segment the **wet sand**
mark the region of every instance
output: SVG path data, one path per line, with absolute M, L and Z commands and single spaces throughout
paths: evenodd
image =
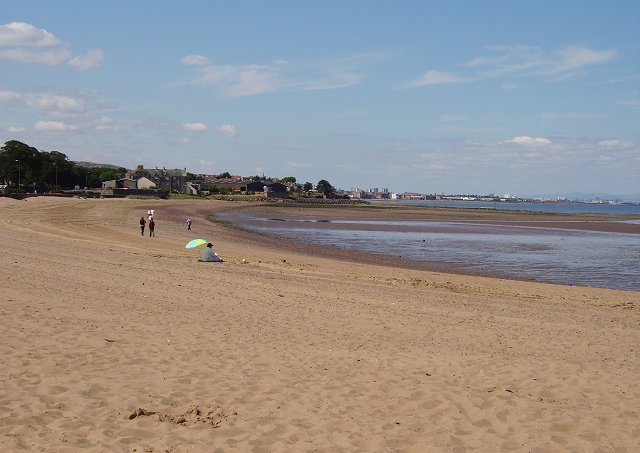
M 330 227 L 326 222 L 347 221 L 352 220 L 387 221 L 391 220 L 400 221 L 449 222 L 490 225 L 501 225 L 566 229 L 634 234 L 640 234 L 640 215 L 609 215 L 586 213 L 544 213 L 521 211 L 465 209 L 461 208 L 413 207 L 349 206 L 322 207 L 285 206 L 276 204 L 245 207 L 237 209 L 262 218 L 281 219 L 313 223 L 314 228 Z M 402 231 L 399 226 L 382 225 L 369 225 L 374 230 Z M 341 228 L 347 229 L 355 227 L 342 223 Z
M 239 231 L 208 222 L 208 216 L 238 203 L 206 201 L 38 199 L 23 201 L 0 199 L 0 355 L 4 371 L 0 376 L 0 449 L 11 451 L 272 451 L 404 451 L 519 451 L 637 451 L 640 444 L 640 390 L 636 382 L 640 371 L 638 293 L 535 283 L 421 271 L 313 253 L 314 249 Z M 226 263 L 197 263 L 197 252 L 183 247 L 193 237 L 210 239 Z M 149 208 L 156 209 L 156 238 L 140 237 L 138 220 Z M 192 232 L 186 231 L 186 217 L 194 219 Z
M 432 233 L 441 234 L 454 233 L 458 235 L 486 233 L 504 235 L 522 234 L 522 227 L 536 228 L 535 233 L 545 235 L 542 231 L 563 230 L 610 233 L 640 234 L 640 215 L 566 214 L 503 210 L 481 210 L 470 208 L 415 207 L 356 205 L 328 205 L 312 207 L 283 203 L 264 203 L 255 205 L 231 207 L 211 217 L 219 220 L 235 222 L 255 230 L 267 227 L 273 231 L 261 234 L 245 232 L 245 236 L 284 250 L 294 250 L 314 255 L 363 263 L 385 263 L 396 268 L 417 269 L 466 275 L 477 275 L 501 278 L 553 282 L 558 271 L 564 278 L 556 282 L 566 284 L 575 280 L 584 280 L 588 286 L 601 286 L 622 289 L 635 289 L 635 285 L 629 284 L 621 275 L 618 288 L 613 281 L 608 283 L 598 276 L 592 276 L 591 284 L 588 275 L 572 275 L 573 269 L 540 268 L 539 274 L 516 272 L 517 264 L 506 263 L 506 267 L 483 265 L 484 261 L 476 262 L 470 256 L 467 260 L 452 259 L 442 252 L 428 253 L 412 259 L 416 252 L 411 250 L 395 253 L 393 248 L 379 253 L 369 253 L 363 250 L 371 245 L 359 248 L 331 246 L 326 241 L 321 245 L 314 245 L 312 240 L 297 240 L 289 234 L 283 232 L 277 233 L 280 228 L 300 230 L 321 230 L 391 232 Z M 537 244 L 518 241 L 517 248 L 524 253 L 544 249 L 542 245 L 537 248 Z M 342 237 L 345 243 L 349 244 L 349 237 Z M 342 236 L 334 234 L 338 242 Z M 466 246 L 461 244 L 460 251 Z

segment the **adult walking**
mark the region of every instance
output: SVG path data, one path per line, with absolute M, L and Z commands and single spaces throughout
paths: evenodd
M 155 237 L 155 222 L 152 217 L 151 220 L 149 222 L 149 227 L 150 237 Z
M 145 217 L 141 217 L 140 222 L 141 235 L 144 236 L 144 233 L 146 222 L 144 218 Z

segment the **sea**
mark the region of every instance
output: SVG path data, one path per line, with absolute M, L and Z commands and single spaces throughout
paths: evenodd
M 377 205 L 382 204 L 404 206 L 427 206 L 459 208 L 509 210 L 517 210 L 548 213 L 589 213 L 630 215 L 633 214 L 640 214 L 640 202 L 636 203 L 611 203 L 557 202 L 498 202 L 464 201 L 406 200 L 369 200 L 372 204 Z
M 475 224 L 466 222 L 375 220 L 334 220 L 318 222 L 284 218 L 257 217 L 245 212 L 228 212 L 215 216 L 256 232 L 291 240 L 366 252 L 379 256 L 382 263 L 389 255 L 425 265 L 427 269 L 429 264 L 470 274 L 495 276 L 560 284 L 598 287 L 634 291 L 640 291 L 640 234 L 634 234 L 562 229 L 545 226 L 545 221 L 533 226 Z M 529 203 L 494 203 L 506 209 L 516 209 L 540 212 L 540 208 L 564 210 L 548 210 L 542 212 L 591 212 L 621 214 L 640 214 L 640 206 L 575 203 L 548 204 L 531 202 L 532 208 L 527 210 Z M 444 206 L 461 205 L 466 207 L 477 202 L 465 203 L 448 202 L 436 204 L 421 200 L 409 202 L 414 205 Z M 480 204 L 475 207 L 481 209 L 500 209 Z M 640 223 L 640 220 L 630 220 L 631 223 Z

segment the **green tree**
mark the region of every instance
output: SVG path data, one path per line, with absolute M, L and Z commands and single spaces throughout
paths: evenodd
M 231 178 L 233 176 L 228 172 L 222 172 L 224 173 L 220 173 L 218 176 L 219 179 Z
M 120 179 L 120 177 L 117 170 L 116 169 L 108 168 L 103 168 L 101 172 L 100 172 L 98 176 L 98 180 L 101 182 L 112 180 Z
M 58 187 L 63 188 L 69 185 L 70 176 L 73 172 L 74 163 L 69 161 L 66 155 L 57 151 L 41 152 L 44 159 L 43 170 L 44 184 L 50 188 Z
M 288 176 L 281 179 L 280 182 L 284 184 L 291 183 L 296 183 L 296 178 L 292 176 Z
M 31 188 L 35 184 L 39 186 L 41 177 L 42 157 L 37 149 L 26 144 L 15 140 L 11 140 L 6 142 L 0 150 L 0 181 L 5 181 L 13 187 L 17 189 L 24 188 Z
M 76 185 L 80 186 L 99 187 L 102 181 L 124 177 L 126 169 L 121 167 L 116 170 L 101 167 L 89 168 L 81 167 L 68 160 L 67 156 L 59 151 L 41 152 L 35 148 L 14 139 L 5 143 L 0 150 L 0 183 L 7 181 L 14 189 L 18 189 L 18 184 L 22 190 L 34 190 L 43 191 L 50 190 L 55 187 L 64 188 L 72 187 Z
M 187 180 L 190 181 L 203 181 L 204 179 L 204 177 L 199 175 L 188 172 L 187 173 Z
M 312 190 L 313 188 L 313 184 L 310 182 L 305 182 L 303 186 L 304 191 L 308 192 Z
M 326 197 L 332 197 L 335 193 L 335 189 L 327 180 L 321 179 L 316 186 L 316 190 L 320 193 L 321 193 Z

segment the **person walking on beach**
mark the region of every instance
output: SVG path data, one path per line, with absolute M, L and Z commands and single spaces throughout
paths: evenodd
M 155 227 L 155 222 L 152 217 L 151 220 L 149 222 L 149 227 L 150 237 L 155 237 L 155 231 L 154 233 Z
M 187 228 L 187 230 L 191 230 L 192 221 L 193 220 L 189 217 L 186 222 Z
M 140 222 L 141 235 L 144 236 L 144 233 L 146 222 L 144 218 L 145 217 L 141 217 Z

